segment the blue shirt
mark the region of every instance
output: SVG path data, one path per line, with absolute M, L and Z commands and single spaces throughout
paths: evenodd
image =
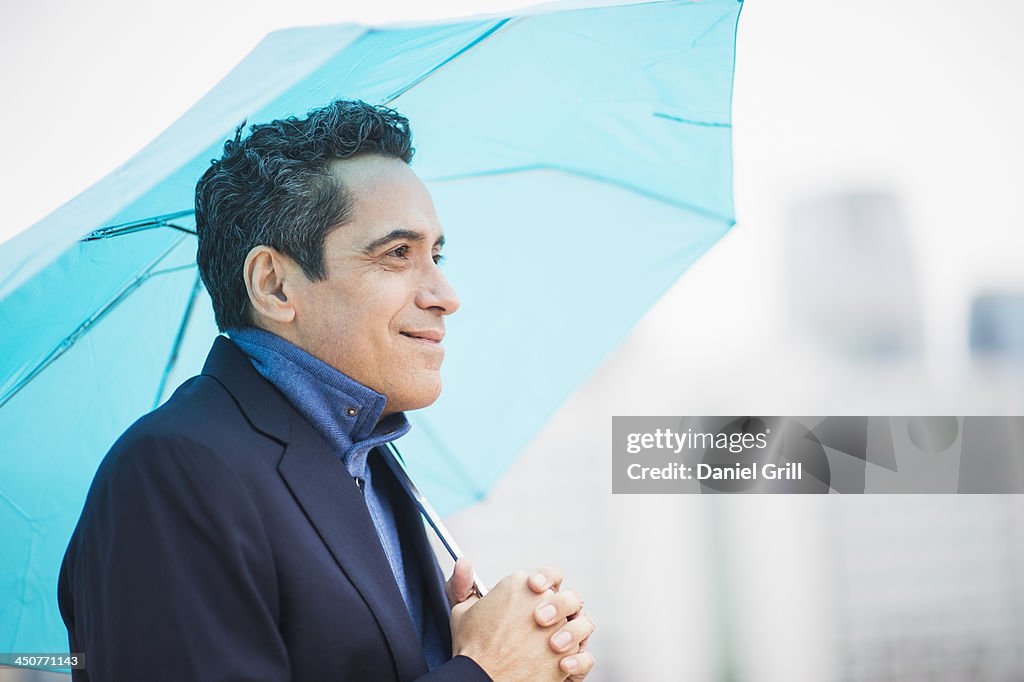
M 373 449 L 396 439 L 408 432 L 411 426 L 403 413 L 395 413 L 380 419 L 386 404 L 385 396 L 355 381 L 343 373 L 286 340 L 262 329 L 246 327 L 228 330 L 229 337 L 249 358 L 256 370 L 279 389 L 292 404 L 325 439 L 363 490 L 369 512 L 414 626 L 419 635 L 429 669 L 433 670 L 445 661 L 442 640 L 435 621 L 428 614 L 419 580 L 406 581 L 400 539 L 387 486 L 373 486 L 373 472 L 387 466 L 377 454 L 372 457 L 377 461 L 367 461 Z

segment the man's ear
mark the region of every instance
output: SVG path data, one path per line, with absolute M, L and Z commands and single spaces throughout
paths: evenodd
M 290 323 L 294 318 L 296 313 L 293 302 L 289 297 L 295 286 L 294 278 L 302 276 L 301 271 L 293 260 L 271 247 L 264 245 L 259 245 L 252 248 L 247 255 L 243 267 L 243 277 L 253 311 L 254 321 L 262 318 L 278 323 Z

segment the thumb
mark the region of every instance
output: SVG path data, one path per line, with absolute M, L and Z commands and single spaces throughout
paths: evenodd
M 451 606 L 453 607 L 475 595 L 473 587 L 473 571 L 472 566 L 469 560 L 463 557 L 457 560 L 451 577 L 446 584 L 446 592 Z

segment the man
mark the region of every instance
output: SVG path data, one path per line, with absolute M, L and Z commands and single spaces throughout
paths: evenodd
M 71 651 L 85 653 L 87 670 L 72 673 L 77 680 L 304 681 L 375 680 L 478 681 L 583 679 L 594 663 L 585 646 L 593 625 L 555 568 L 505 577 L 484 598 L 471 597 L 472 568 L 461 559 L 446 587 L 417 513 L 376 449 L 410 429 L 403 412 L 432 404 L 439 395 L 445 317 L 458 310 L 458 299 L 438 267 L 444 237 L 427 190 L 408 165 L 413 153 L 407 119 L 389 109 L 340 100 L 303 118 L 256 125 L 247 139 L 240 130 L 196 186 L 197 260 L 221 330 L 201 374 L 184 383 L 165 404 L 136 422 L 115 444 L 98 469 L 60 571 L 58 593 Z

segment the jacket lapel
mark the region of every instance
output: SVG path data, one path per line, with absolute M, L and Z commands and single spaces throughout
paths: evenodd
M 396 519 L 407 543 L 403 547 L 403 551 L 411 551 L 413 563 L 416 567 L 416 579 L 420 580 L 424 590 L 425 608 L 437 623 L 445 655 L 450 658 L 451 654 L 450 608 L 444 586 L 445 581 L 428 538 L 423 518 L 408 493 L 402 487 L 391 473 L 389 467 L 383 466 L 381 472 L 386 473 L 390 487 Z M 407 580 L 411 580 L 413 576 L 407 575 Z M 374 480 L 378 481 L 376 473 Z
M 423 572 L 423 578 L 426 585 L 426 590 L 428 605 L 437 623 L 441 636 L 445 657 L 450 658 L 452 654 L 450 607 L 445 590 L 445 580 L 426 536 L 423 521 L 418 512 L 414 509 L 417 519 L 419 531 L 413 538 L 416 556 L 422 558 Z
M 326 442 L 312 426 L 296 412 L 293 416 L 289 441 L 278 468 L 281 475 L 346 576 L 359 592 L 374 615 L 388 643 L 400 680 L 413 679 L 427 673 L 417 633 L 414 629 L 362 494 L 341 461 L 334 456 Z
M 345 575 L 360 594 L 376 619 L 387 642 L 400 680 L 410 680 L 428 673 L 417 633 L 414 629 L 362 494 L 342 462 L 333 454 L 328 444 L 309 422 L 304 419 L 274 386 L 257 372 L 243 352 L 225 337 L 217 337 L 202 373 L 215 378 L 231 393 L 255 428 L 285 444 L 284 453 L 278 465 L 279 473 Z

